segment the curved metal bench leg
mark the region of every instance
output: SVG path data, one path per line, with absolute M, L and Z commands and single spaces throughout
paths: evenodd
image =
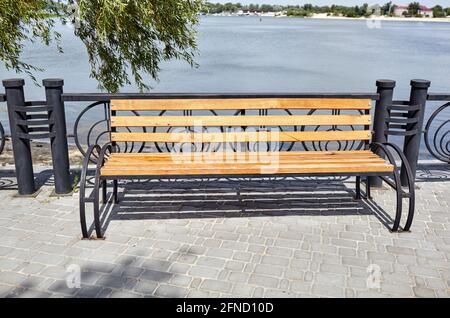
M 107 182 L 106 180 L 102 180 L 101 184 L 102 190 L 102 202 L 103 204 L 107 203 Z
M 361 200 L 361 178 L 362 177 L 358 176 L 356 178 L 355 199 L 356 200 Z
M 410 192 L 409 210 L 408 213 L 407 221 L 403 230 L 406 231 L 410 231 L 411 226 L 413 221 L 415 208 L 415 195 L 414 191 L 413 193 Z
M 104 163 L 106 155 L 108 151 L 112 152 L 112 148 L 111 144 L 107 144 L 101 149 L 97 163 L 96 173 L 95 177 L 94 194 L 94 224 L 97 238 L 102 240 L 103 236 L 100 215 L 100 187 L 102 187 L 102 201 L 105 205 L 107 202 L 107 184 L 106 179 L 102 179 L 101 174 L 101 170 Z
M 368 176 L 365 181 L 366 191 L 366 199 L 370 200 L 372 199 L 371 192 L 371 187 L 370 182 Z
M 119 180 L 115 179 L 113 181 L 113 192 L 114 204 L 115 204 L 119 203 L 118 194 L 118 181 Z
M 402 192 L 402 198 L 404 197 L 409 198 L 409 206 L 407 220 L 404 227 L 403 226 L 403 231 L 410 231 L 411 226 L 413 221 L 415 208 L 415 177 L 412 172 L 409 164 L 406 157 L 399 147 L 394 144 L 388 143 L 388 145 L 394 149 L 398 154 L 404 164 L 404 167 L 406 172 L 408 188 L 408 195 L 404 196 Z
M 373 145 L 377 147 L 383 151 L 387 156 L 391 164 L 394 165 L 394 184 L 397 198 L 396 199 L 397 206 L 396 209 L 396 214 L 394 222 L 392 229 L 392 232 L 399 231 L 402 214 L 403 202 L 403 198 L 409 198 L 409 203 L 408 216 L 404 227 L 402 231 L 409 231 L 413 221 L 415 206 L 415 198 L 414 177 L 405 155 L 402 151 L 397 145 L 390 143 L 374 143 Z M 407 194 L 404 193 L 402 188 L 400 176 L 395 160 L 391 152 L 388 147 L 392 148 L 400 157 L 404 165 L 407 175 L 408 187 L 409 193 Z
M 83 163 L 80 180 L 79 201 L 79 205 L 80 223 L 82 235 L 84 239 L 88 239 L 89 235 L 86 222 L 86 193 L 87 173 L 89 168 L 89 164 L 91 161 L 91 157 L 95 151 L 100 152 L 100 147 L 96 145 L 90 147 L 86 153 Z
M 403 202 L 402 191 L 400 176 L 396 169 L 395 171 L 394 169 L 394 177 L 396 188 L 396 215 L 394 221 L 393 227 L 392 228 L 392 232 L 397 232 L 399 228 L 402 214 L 402 206 Z
M 79 205 L 80 223 L 82 235 L 84 239 L 90 238 L 89 237 L 86 221 L 86 212 L 85 191 L 85 178 L 81 177 L 80 189 L 79 198 Z M 86 172 L 82 172 L 82 174 L 84 173 Z
M 94 189 L 94 212 L 93 210 L 94 216 L 94 224 L 97 238 L 99 238 L 99 239 L 103 238 L 101 227 L 100 214 L 100 188 L 101 184 L 100 175 L 99 171 L 97 169 L 96 173 Z M 105 188 L 104 186 L 103 189 Z

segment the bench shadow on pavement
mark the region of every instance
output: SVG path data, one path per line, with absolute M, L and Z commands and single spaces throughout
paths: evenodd
M 112 205 L 111 184 L 108 188 L 108 202 L 101 207 L 102 229 L 106 231 L 111 222 L 119 220 L 154 220 L 218 218 L 245 218 L 299 216 L 315 216 L 374 215 L 387 229 L 392 228 L 394 211 L 385 211 L 373 201 L 364 200 L 355 200 L 354 184 L 353 180 L 333 179 L 295 178 L 286 179 L 280 178 L 247 181 L 237 179 L 220 181 L 214 180 L 183 181 L 153 180 L 141 180 L 133 182 L 119 183 L 119 204 Z M 89 231 L 93 232 L 92 224 Z
M 416 178 L 417 182 L 421 183 L 422 182 L 446 182 L 450 181 L 450 164 L 443 163 L 439 164 L 419 164 L 417 173 Z
M 0 169 L 0 191 L 6 190 L 11 191 L 18 191 L 18 187 L 17 183 L 15 170 L 10 170 Z M 45 186 L 54 187 L 53 172 L 50 168 L 49 170 L 44 170 L 39 172 L 35 172 L 35 181 L 36 189 L 38 190 Z

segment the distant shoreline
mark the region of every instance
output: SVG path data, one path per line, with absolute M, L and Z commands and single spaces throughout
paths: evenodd
M 424 17 L 420 18 L 416 17 L 391 17 L 383 16 L 361 17 L 349 17 L 335 16 L 324 14 L 314 14 L 309 17 L 285 16 L 278 16 L 256 15 L 249 16 L 227 15 L 208 15 L 206 16 L 225 17 L 239 17 L 272 18 L 281 18 L 300 19 L 323 20 L 339 20 L 374 21 L 381 21 L 404 22 L 413 22 L 436 23 L 450 23 L 450 18 L 430 18 Z
M 420 18 L 412 17 L 391 17 L 383 16 L 361 17 L 353 18 L 349 17 L 329 16 L 326 14 L 314 14 L 310 17 L 306 17 L 306 19 L 324 19 L 347 20 L 358 20 L 365 21 L 370 20 L 379 21 L 383 21 L 406 22 L 445 22 L 450 23 L 450 18 L 430 18 L 424 17 Z

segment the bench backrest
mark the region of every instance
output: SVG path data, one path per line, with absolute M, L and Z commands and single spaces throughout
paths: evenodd
M 323 98 L 319 99 L 297 98 L 264 98 L 258 99 L 166 99 L 144 100 L 111 100 L 111 140 L 116 143 L 123 142 L 188 143 L 278 142 L 355 142 L 355 141 L 368 143 L 372 135 L 370 129 L 371 120 L 370 111 L 373 102 L 368 99 L 339 99 Z M 147 127 L 146 132 L 129 129 L 135 127 Z M 220 111 L 235 111 L 228 114 L 218 114 Z M 139 112 L 141 116 L 135 116 L 129 112 Z M 323 130 L 318 128 L 322 126 L 331 128 Z M 326 110 L 327 114 L 319 114 Z

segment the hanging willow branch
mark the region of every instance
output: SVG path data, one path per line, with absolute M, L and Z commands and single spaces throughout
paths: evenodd
M 110 92 L 117 92 L 122 87 L 133 82 L 142 90 L 149 89 L 148 80 L 143 79 L 146 74 L 157 81 L 161 62 L 172 59 L 183 60 L 195 67 L 194 55 L 196 48 L 196 32 L 195 27 L 198 22 L 198 13 L 202 6 L 203 0 L 79 0 L 75 2 L 63 3 L 59 1 L 39 0 L 0 0 L 0 58 L 8 69 L 12 69 L 18 72 L 24 72 L 35 79 L 33 74 L 40 69 L 22 61 L 21 55 L 27 42 L 40 40 L 46 45 L 56 42 L 58 50 L 62 52 L 60 45 L 60 34 L 54 31 L 56 22 L 60 20 L 64 23 L 74 23 L 75 33 L 86 47 L 91 68 L 91 76 L 98 81 L 100 88 Z

